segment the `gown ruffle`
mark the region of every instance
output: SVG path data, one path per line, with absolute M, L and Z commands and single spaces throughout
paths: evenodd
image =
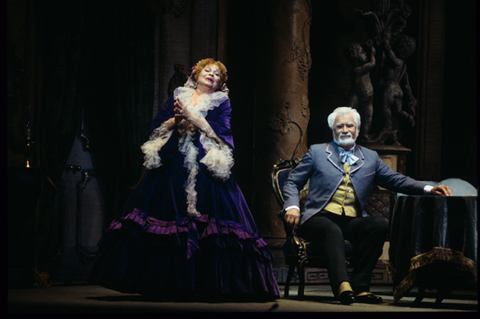
M 254 220 L 241 191 L 232 175 L 223 179 L 217 178 L 199 160 L 205 157 L 207 152 L 201 142 L 201 132 L 197 131 L 193 136 L 192 142 L 198 150 L 198 171 L 195 177 L 196 205 L 197 215 L 188 214 L 186 186 L 191 172 L 185 167 L 185 154 L 179 150 L 179 142 L 184 134 L 175 129 L 158 152 L 161 159 L 161 166 L 148 170 L 117 216 L 107 229 L 98 244 L 99 248 L 94 265 L 89 275 L 89 282 L 122 292 L 148 294 L 171 295 L 176 293 L 200 296 L 241 296 L 265 299 L 275 299 L 281 297 L 271 264 L 272 255 L 266 243 L 258 232 Z M 205 119 L 219 138 L 233 150 L 233 144 L 230 131 L 230 106 L 228 98 L 221 100 L 205 114 Z M 167 119 L 173 117 L 173 98 L 171 96 L 152 123 L 152 131 Z

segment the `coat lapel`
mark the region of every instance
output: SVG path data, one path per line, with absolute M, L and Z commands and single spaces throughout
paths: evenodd
M 355 145 L 354 154 L 360 159 L 355 163 L 353 164 L 351 169 L 351 173 L 353 173 L 361 168 L 365 164 L 364 161 L 365 158 L 361 149 L 362 148 L 357 145 L 357 144 Z
M 344 172 L 343 165 L 341 165 L 339 157 L 339 153 L 337 145 L 333 142 L 329 143 L 326 149 L 327 156 L 327 160 L 339 170 L 342 172 Z

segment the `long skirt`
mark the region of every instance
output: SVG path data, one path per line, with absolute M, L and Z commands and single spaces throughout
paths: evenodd
M 157 169 L 149 170 L 124 205 L 120 212 L 107 229 L 98 244 L 99 248 L 94 265 L 89 276 L 89 282 L 122 292 L 156 295 L 171 295 L 177 293 L 186 296 L 220 296 L 225 295 L 251 298 L 270 299 L 280 298 L 280 292 L 271 266 L 272 255 L 265 241 L 259 234 L 251 213 L 232 174 L 227 181 L 221 181 L 212 177 L 206 169 L 200 164 L 196 185 L 197 199 L 196 207 L 201 216 L 188 216 L 187 211 L 187 199 L 185 187 L 189 172 L 183 165 L 183 155 L 179 152 Z

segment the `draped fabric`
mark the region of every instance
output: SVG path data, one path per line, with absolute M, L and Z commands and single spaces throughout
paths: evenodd
M 76 136 L 80 131 L 83 116 L 91 144 L 90 150 L 98 178 L 103 187 L 107 212 L 105 220 L 109 220 L 122 204 L 126 195 L 139 179 L 142 171 L 142 155 L 139 147 L 145 140 L 151 119 L 153 100 L 154 64 L 154 13 L 146 1 L 105 1 L 56 0 L 35 3 L 39 36 L 42 40 L 42 81 L 39 144 L 42 168 L 45 180 L 40 208 L 38 230 L 35 243 L 35 263 L 38 268 L 47 269 L 58 250 L 62 234 L 62 212 L 55 206 L 61 186 L 62 173 Z
M 389 271 L 393 275 L 394 301 L 398 301 L 415 286 L 425 283 L 438 289 L 439 283 L 446 282 L 452 286 L 452 290 L 462 284 L 461 279 L 470 278 L 477 282 L 478 227 L 477 218 L 477 196 L 399 196 L 392 214 L 391 221 L 389 257 Z M 433 279 L 429 276 L 436 273 L 432 271 L 435 264 L 440 265 L 443 271 L 442 275 L 436 274 Z M 455 274 L 455 282 L 449 282 L 451 274 Z M 454 267 L 456 272 L 451 272 Z
M 93 83 L 90 88 L 90 102 L 85 107 L 92 146 L 92 156 L 98 177 L 103 186 L 106 211 L 105 221 L 110 221 L 116 214 L 129 194 L 141 177 L 143 158 L 140 147 L 148 137 L 148 130 L 152 117 L 154 73 L 154 13 L 146 1 L 135 1 L 121 0 L 117 1 L 96 3 L 92 6 L 92 12 L 96 13 L 94 29 L 98 31 L 94 36 L 91 48 L 90 79 Z
M 40 50 L 43 58 L 40 62 L 42 66 L 42 83 L 39 130 L 40 163 L 45 179 L 45 186 L 42 191 L 36 237 L 34 247 L 34 262 L 37 268 L 46 269 L 55 255 L 61 239 L 61 212 L 54 206 L 56 197 L 60 190 L 62 173 L 80 124 L 83 80 L 86 76 L 85 69 L 85 48 L 84 44 L 86 39 L 85 6 L 83 2 L 79 1 L 66 2 L 59 0 L 36 3 L 37 14 L 39 43 L 43 44 Z

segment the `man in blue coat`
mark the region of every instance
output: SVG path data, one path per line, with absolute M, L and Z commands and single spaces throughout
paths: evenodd
M 374 184 L 398 192 L 413 195 L 427 194 L 448 196 L 452 193 L 448 186 L 441 185 L 434 187 L 430 186 L 394 171 L 381 160 L 376 152 L 355 144 L 361 125 L 359 112 L 349 107 L 339 107 L 329 115 L 328 122 L 333 134 L 333 141 L 329 143 L 312 145 L 295 169 L 291 172 L 284 185 L 283 191 L 285 200 L 285 221 L 296 230 L 298 235 L 310 241 L 318 241 L 322 245 L 328 261 L 328 273 L 333 293 L 342 304 L 350 304 L 354 302 L 379 303 L 383 300 L 369 291 L 372 272 L 382 252 L 388 229 L 388 221 L 381 217 L 370 217 L 364 211 L 367 199 Z M 345 238 L 351 242 L 358 256 L 349 282 L 346 268 L 344 242 Z M 304 211 L 300 213 L 299 192 L 310 179 L 309 189 Z

